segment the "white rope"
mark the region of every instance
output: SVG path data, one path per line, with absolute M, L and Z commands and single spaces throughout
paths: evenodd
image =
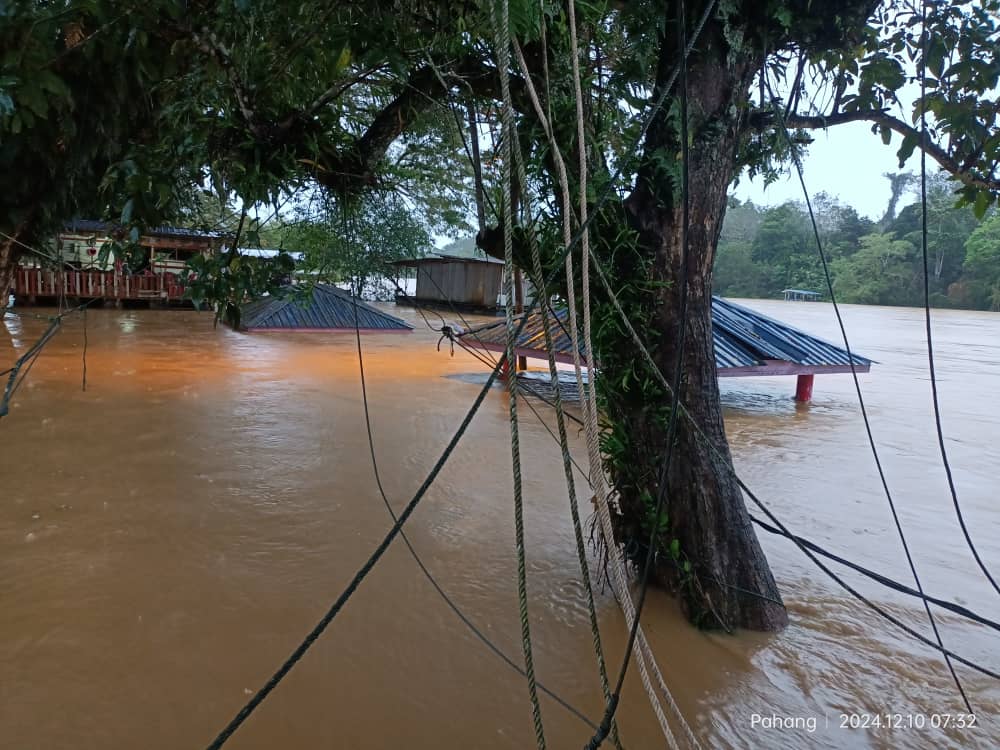
M 579 164 L 580 222 L 584 228 L 581 240 L 584 341 L 587 357 L 588 388 L 586 398 L 587 407 L 584 411 L 591 477 L 597 479 L 598 509 L 606 544 L 614 544 L 607 493 L 599 445 L 599 432 L 596 397 L 594 360 L 591 333 L 590 281 L 589 274 L 590 258 L 587 185 L 588 170 L 582 88 L 579 67 L 579 55 L 574 0 L 569 0 L 568 7 L 572 68 L 576 109 Z M 701 747 L 675 701 L 654 658 L 640 626 L 638 638 L 641 646 L 646 653 L 663 696 L 692 747 Z M 630 610 L 632 606 L 631 597 L 626 597 Z M 573 348 L 579 348 L 574 336 Z M 628 617 L 630 627 L 635 616 Z M 673 736 L 667 736 L 668 742 L 673 740 Z
M 612 571 L 612 587 L 630 629 L 635 619 L 635 610 L 629 590 L 625 564 L 621 549 L 614 539 L 607 488 L 600 456 L 596 403 L 593 387 L 593 359 L 589 335 L 589 286 L 584 285 L 585 327 L 589 392 L 584 398 L 582 367 L 575 311 L 574 278 L 571 253 L 566 262 L 570 332 L 575 375 L 583 404 L 591 483 L 595 494 L 597 512 Z M 677 743 L 653 685 L 650 670 L 666 702 L 692 747 L 700 749 L 700 744 L 681 713 L 667 686 L 640 624 L 637 634 L 636 660 L 647 696 L 669 746 L 676 749 Z M 562 224 L 564 245 L 569 245 L 572 236 L 571 217 L 573 213 L 565 164 L 544 111 L 539 100 L 521 49 L 515 39 L 514 52 L 524 77 L 530 100 L 550 144 L 564 207 Z M 578 129 L 582 131 L 582 104 L 578 101 Z M 585 212 L 586 194 L 581 190 L 581 204 Z M 583 256 L 589 261 L 589 243 Z M 586 159 L 581 140 L 581 160 Z M 579 89 L 578 67 L 575 84 Z M 582 241 L 589 241 L 585 232 Z M 581 185 L 586 185 L 583 173 Z

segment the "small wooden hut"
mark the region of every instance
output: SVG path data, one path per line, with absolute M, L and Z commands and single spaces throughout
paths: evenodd
M 398 301 L 416 304 L 449 305 L 468 310 L 495 311 L 497 307 L 502 285 L 503 261 L 486 256 L 476 249 L 474 239 L 466 238 L 421 258 L 398 260 L 393 264 L 399 268 L 412 268 L 416 270 L 415 290 L 412 297 L 399 296 Z
M 818 292 L 810 290 L 794 289 L 786 289 L 782 291 L 783 297 L 785 301 L 819 301 L 822 295 Z

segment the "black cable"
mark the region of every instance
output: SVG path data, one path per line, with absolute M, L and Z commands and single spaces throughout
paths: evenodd
M 506 359 L 503 353 L 436 463 L 389 531 L 320 620 L 277 670 L 237 713 L 209 745 L 207 750 L 218 750 L 222 746 L 284 678 L 335 618 L 401 531 L 403 526 L 435 480 L 467 429 L 497 377 Z M 625 167 L 622 163 L 597 200 L 594 210 L 580 226 L 562 251 L 545 281 L 546 289 L 554 281 L 562 263 L 581 238 L 614 192 L 613 186 Z M 633 150 L 637 150 L 653 119 L 661 109 L 679 72 L 676 68 L 642 119 Z M 514 333 L 515 338 L 521 334 L 540 297 L 536 296 L 528 306 Z M 715 7 L 717 0 L 713 0 L 706 8 L 699 30 Z M 685 60 L 697 38 L 695 33 L 683 53 Z
M 778 519 L 738 476 L 737 482 L 741 488 L 761 510 L 775 526 L 781 530 L 782 535 L 792 540 L 812 562 L 850 594 L 873 610 L 882 617 L 902 630 L 915 639 L 943 654 L 987 676 L 1000 680 L 1000 674 L 958 655 L 914 630 L 876 604 L 852 587 L 817 558 L 815 554 Z M 926 606 L 928 598 L 921 594 Z
M 792 534 L 768 523 L 751 514 L 750 519 L 761 528 L 769 533 L 785 537 L 826 558 L 850 568 L 886 587 L 915 598 L 923 599 L 942 608 L 995 630 L 1000 631 L 1000 623 L 989 619 L 963 606 L 928 595 L 877 572 L 873 571 L 834 553 L 803 537 Z
M 451 610 L 482 643 L 520 675 L 526 678 L 526 672 L 480 630 L 443 589 L 416 551 L 405 532 L 401 531 L 400 536 L 415 562 L 427 580 Z M 374 444 L 373 433 L 368 401 L 357 305 L 357 297 L 354 297 L 354 319 L 362 397 L 368 441 L 374 477 L 383 503 L 395 523 L 398 519 L 382 485 Z M 539 689 L 572 714 L 592 728 L 596 727 L 584 714 L 542 683 L 537 682 Z
M 779 114 L 782 132 L 788 143 L 792 159 L 805 199 L 821 264 L 832 304 L 844 344 L 868 440 L 895 526 L 909 567 L 915 583 L 922 596 L 924 592 L 887 480 L 872 431 L 846 330 L 835 295 L 832 278 L 824 252 L 816 218 L 805 182 L 803 168 L 795 145 L 790 138 L 785 119 Z M 924 608 L 939 648 L 944 656 L 947 667 L 969 713 L 975 714 L 943 642 L 928 601 L 923 597 Z M 767 88 L 773 101 L 777 102 L 766 75 L 762 74 Z M 780 107 L 775 110 L 781 113 Z
M 802 544 L 796 543 L 808 558 L 845 590 L 889 622 L 893 624 L 915 639 L 942 653 L 946 653 L 958 661 L 988 676 L 1000 680 L 1000 674 L 955 654 L 923 636 L 890 615 L 850 586 L 823 564 L 807 549 Z M 783 534 L 794 541 L 798 539 L 768 510 L 740 477 L 735 474 L 735 479 L 740 487 L 765 513 L 782 530 Z M 730 458 L 721 452 L 685 408 L 685 415 L 691 422 L 698 435 L 705 443 L 707 448 L 721 461 L 730 464 Z M 670 387 L 659 368 L 652 360 L 648 350 L 632 330 L 633 340 L 656 376 L 665 387 Z M 596 263 L 595 267 L 605 288 L 611 290 L 598 258 L 592 255 Z M 619 316 L 624 314 L 619 307 Z
M 0 377 L 7 376 L 8 380 L 0 397 L 0 418 L 8 415 L 10 401 L 19 389 L 30 372 L 38 358 L 44 348 L 60 329 L 64 317 L 79 311 L 86 311 L 87 307 L 95 303 L 98 299 L 93 299 L 88 302 L 66 310 L 53 317 L 45 318 L 51 322 L 40 338 L 17 360 L 12 367 L 0 373 Z
M 687 114 L 687 58 L 686 17 L 684 0 L 680 0 L 678 7 L 678 48 L 681 52 L 679 93 L 680 105 L 681 176 L 682 222 L 681 228 L 680 305 L 674 375 L 671 394 L 671 405 L 667 428 L 667 444 L 666 455 L 659 471 L 656 504 L 642 574 L 639 593 L 625 651 L 615 687 L 608 701 L 598 729 L 586 746 L 586 750 L 597 750 L 611 730 L 638 633 L 641 616 L 647 596 L 656 549 L 661 517 L 666 497 L 670 466 L 672 462 L 682 381 L 682 370 L 687 327 L 688 304 L 689 224 L 689 158 Z
M 769 533 L 787 538 L 800 544 L 821 556 L 843 565 L 888 588 L 912 597 L 927 601 L 951 612 L 1000 632 L 1000 623 L 958 604 L 922 593 L 915 589 L 834 553 L 807 539 L 772 525 L 749 513 L 750 520 Z M 783 603 L 774 598 L 709 577 L 714 583 L 762 600 L 769 601 L 784 607 Z M 532 410 L 554 440 L 558 441 L 558 437 L 554 434 L 532 405 Z M 572 457 L 573 464 L 582 475 L 587 475 Z M 530 406 L 530 402 L 525 397 L 525 402 Z
M 850 568 L 886 587 L 909 596 L 927 601 L 951 612 L 1000 632 L 1000 623 L 958 604 L 922 593 L 915 589 L 836 554 L 805 538 L 780 529 L 749 513 L 750 520 L 769 533 L 781 536 L 798 542 L 819 555 Z M 784 607 L 783 603 L 774 598 L 709 577 L 716 584 Z M 525 401 L 553 439 L 558 442 L 558 438 L 547 425 L 527 398 L 523 397 Z M 583 476 L 587 474 L 571 456 L 572 463 Z M 538 393 L 532 393 L 550 406 L 551 402 L 545 401 Z M 522 387 L 530 393 L 533 391 L 522 383 Z
M 929 295 L 927 187 L 926 182 L 926 148 L 927 134 L 926 111 L 926 4 L 921 0 L 921 20 L 922 26 L 920 74 L 921 96 L 920 119 L 920 159 L 921 173 L 920 178 L 921 200 L 921 239 L 924 277 L 924 305 L 928 366 L 937 439 L 954 509 L 967 545 L 980 569 L 996 592 L 1000 595 L 1000 587 L 982 559 L 972 539 L 964 519 L 945 444 L 938 393 L 933 345 Z
M 87 364 L 88 342 L 88 327 L 87 308 L 85 307 L 82 312 L 83 320 L 83 340 L 82 363 L 82 379 L 81 383 L 83 392 L 86 392 L 87 386 Z

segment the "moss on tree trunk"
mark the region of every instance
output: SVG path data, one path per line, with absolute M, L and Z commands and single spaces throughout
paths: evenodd
M 711 318 L 711 283 L 714 254 L 736 161 L 735 154 L 742 126 L 737 113 L 754 75 L 752 63 L 729 63 L 721 34 L 706 33 L 690 68 L 689 101 L 691 127 L 687 304 L 681 397 L 690 414 L 722 456 L 716 455 L 687 419 L 679 414 L 671 465 L 666 480 L 665 518 L 657 532 L 656 580 L 679 594 L 688 618 L 701 626 L 777 630 L 788 623 L 774 579 L 754 532 L 735 475 L 725 434 L 714 355 Z M 679 189 L 680 149 L 676 113 L 665 107 L 650 128 L 635 189 L 613 219 L 602 227 L 600 247 L 627 305 L 662 372 L 673 382 L 681 322 L 682 208 Z M 605 444 L 608 465 L 621 505 L 616 528 L 629 556 L 640 567 L 646 556 L 667 442 L 670 396 L 652 377 L 629 337 L 606 325 L 594 345 L 601 362 L 600 393 L 610 428 Z M 677 54 L 664 44 L 659 75 L 660 86 L 666 80 Z

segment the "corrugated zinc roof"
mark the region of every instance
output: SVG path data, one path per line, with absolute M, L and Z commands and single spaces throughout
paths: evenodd
M 355 326 L 355 303 L 357 307 L 357 324 L 360 329 L 395 330 L 412 330 L 411 326 L 404 321 L 354 298 L 350 293 L 328 284 L 316 284 L 310 298 L 280 297 L 269 297 L 246 304 L 242 307 L 241 326 L 244 330 L 281 330 L 338 329 L 353 330 Z
M 554 350 L 557 355 L 572 356 L 571 339 L 568 322 L 568 313 L 566 309 L 550 310 L 550 330 L 552 337 Z M 506 345 L 506 321 L 502 319 L 496 322 L 473 328 L 460 334 L 474 344 L 480 343 L 502 348 Z M 529 318 L 515 344 L 516 348 L 545 352 L 545 340 L 541 312 L 535 311 Z M 579 347 L 582 357 L 587 358 L 583 340 L 579 338 L 580 331 L 578 331 Z M 519 321 L 522 316 L 517 316 L 514 321 Z
M 712 305 L 714 348 L 718 370 L 765 367 L 775 362 L 818 368 L 841 367 L 849 368 L 850 360 L 845 350 L 802 331 L 719 297 L 713 297 Z M 502 321 L 467 330 L 461 335 L 472 343 L 480 342 L 490 348 L 501 350 L 506 343 L 506 323 Z M 544 352 L 544 340 L 540 313 L 534 312 L 516 342 L 516 348 Z M 571 355 L 570 339 L 566 322 L 568 311 L 564 309 L 555 312 L 560 324 L 553 327 L 553 343 L 556 354 L 564 358 Z M 854 366 L 867 370 L 873 361 L 853 353 Z
M 746 355 L 759 360 L 772 359 L 804 365 L 821 366 L 850 366 L 852 359 L 855 366 L 869 367 L 873 361 L 855 353 L 849 358 L 846 350 L 789 325 L 719 297 L 713 297 L 712 305 L 714 338 L 718 349 L 720 337 L 742 347 L 746 353 L 741 359 L 743 364 L 728 366 L 750 366 Z M 717 354 L 717 366 L 727 366 L 719 363 Z

